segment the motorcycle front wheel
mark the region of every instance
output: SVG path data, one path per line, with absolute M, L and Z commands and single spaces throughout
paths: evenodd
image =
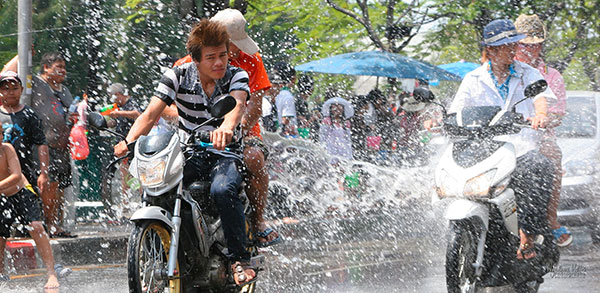
M 468 292 L 475 292 L 475 269 L 472 264 L 475 263 L 477 254 L 477 234 L 472 224 L 468 222 L 451 222 L 451 228 L 449 231 L 450 235 L 446 253 L 446 277 L 447 289 L 449 293 Z
M 130 235 L 128 243 L 127 260 L 129 291 L 134 293 L 151 292 L 162 292 L 177 293 L 182 292 L 182 286 L 179 274 L 179 264 L 177 263 L 175 278 L 170 280 L 167 277 L 168 257 L 171 239 L 170 231 L 162 222 L 156 221 L 146 221 L 138 223 Z

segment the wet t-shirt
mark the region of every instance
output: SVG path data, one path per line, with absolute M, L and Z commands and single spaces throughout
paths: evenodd
M 128 134 L 131 127 L 135 121 L 135 119 L 132 119 L 124 117 L 117 117 L 116 120 L 116 127 L 115 131 L 125 136 Z M 121 111 L 136 111 L 141 112 L 140 108 L 135 101 L 131 98 L 129 98 L 123 106 L 119 107 L 120 112 Z
M 73 101 L 73 97 L 67 87 L 62 85 L 60 91 L 55 91 L 39 76 L 34 76 L 32 88 L 32 107 L 41 120 L 49 147 L 57 149 L 67 149 L 69 141 L 70 128 L 67 124 L 67 119 L 68 109 Z
M 15 149 L 20 161 L 22 172 L 31 184 L 35 185 L 37 181 L 36 166 L 32 158 L 33 156 L 34 145 L 43 145 L 47 144 L 41 120 L 29 106 L 24 106 L 23 110 L 13 113 L 6 113 L 0 109 L 0 122 L 2 126 L 3 135 L 3 142 L 11 143 Z

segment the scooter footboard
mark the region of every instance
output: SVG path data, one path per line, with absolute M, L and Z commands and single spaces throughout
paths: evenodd
M 137 222 L 143 220 L 158 220 L 165 223 L 171 230 L 174 228 L 172 221 L 170 219 L 170 213 L 164 209 L 160 207 L 156 206 L 147 206 L 149 207 L 144 207 L 138 210 L 131 216 L 130 221 Z
M 489 216 L 489 208 L 485 205 L 480 203 L 462 199 L 458 199 L 450 204 L 446 209 L 446 211 L 444 215 L 447 220 L 452 221 L 460 220 L 475 217 L 480 219 L 486 231 L 488 230 Z

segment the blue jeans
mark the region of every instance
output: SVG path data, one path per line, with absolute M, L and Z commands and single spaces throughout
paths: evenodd
M 184 185 L 186 186 L 198 180 L 210 180 L 211 184 L 210 191 L 210 195 L 216 205 L 220 215 L 223 230 L 229 253 L 233 261 L 250 261 L 250 255 L 246 248 L 247 243 L 246 226 L 244 210 L 244 204 L 240 196 L 241 186 L 243 180 L 243 176 L 241 171 L 242 161 L 235 159 L 211 154 L 206 157 L 194 157 L 187 162 L 184 169 Z

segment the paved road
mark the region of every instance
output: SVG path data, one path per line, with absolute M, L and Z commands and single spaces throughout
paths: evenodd
M 342 220 L 324 219 L 313 221 L 310 225 L 300 224 L 281 229 L 288 237 L 286 243 L 264 252 L 268 257 L 268 269 L 261 274 L 260 292 L 445 292 L 444 269 L 443 265 L 445 238 L 433 223 L 417 213 L 406 212 L 394 219 L 370 214 Z M 560 264 L 556 273 L 547 275 L 540 292 L 596 292 L 600 286 L 600 246 L 592 246 L 586 230 L 576 230 L 576 241 L 570 249 L 563 251 Z M 127 292 L 126 269 L 124 265 L 76 266 L 72 275 L 62 283 L 61 289 L 53 292 L 96 292 L 100 293 Z M 0 285 L 0 292 L 41 292 L 44 281 L 43 271 L 29 276 L 22 276 Z M 503 289 L 492 292 L 511 292 Z

